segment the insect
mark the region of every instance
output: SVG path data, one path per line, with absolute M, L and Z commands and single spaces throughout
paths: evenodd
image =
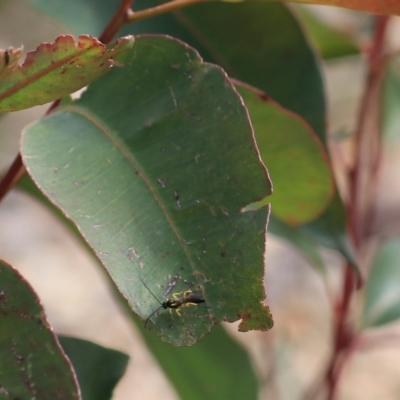
M 140 277 L 140 279 L 144 285 L 151 294 L 157 301 L 160 305 L 157 309 L 153 311 L 145 321 L 145 328 L 152 316 L 162 308 L 172 310 L 173 308 L 180 317 L 180 307 L 197 306 L 202 303 L 206 303 L 204 297 L 202 293 L 193 291 L 191 289 L 181 292 L 172 294 L 172 297 L 168 298 L 165 297 L 173 290 L 173 288 L 177 285 L 178 279 L 182 279 L 177 274 L 172 281 L 168 284 L 166 289 L 163 294 L 166 299 L 162 302 L 158 299 L 150 289 Z M 184 282 L 189 284 L 188 280 L 184 280 Z
M 9 50 L 5 50 L 4 53 L 4 62 L 5 66 L 8 66 L 10 61 L 10 55 Z

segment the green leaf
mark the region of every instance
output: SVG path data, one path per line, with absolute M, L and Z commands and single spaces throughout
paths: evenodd
M 285 5 L 258 1 L 245 1 L 237 3 L 212 2 L 186 8 L 173 13 L 173 16 L 166 15 L 129 26 L 129 32 L 136 33 L 142 32 L 165 33 L 178 37 L 197 49 L 206 60 L 214 62 L 226 70 L 229 76 L 255 86 L 263 91 L 286 108 L 302 116 L 310 125 L 321 139 L 325 141 L 325 97 L 320 69 L 314 53 L 309 44 L 297 20 Z M 149 7 L 154 2 L 136 0 L 134 8 Z
M 237 89 L 243 98 L 246 106 L 248 108 L 261 158 L 268 169 L 273 182 L 274 190 L 273 195 L 257 204 L 262 205 L 270 201 L 274 215 L 292 226 L 297 226 L 315 219 L 324 211 L 332 197 L 334 188 L 332 176 L 328 162 L 328 156 L 322 143 L 302 118 L 284 109 L 264 94 L 244 87 L 237 86 Z
M 106 73 L 112 66 L 112 57 L 132 47 L 133 43 L 133 37 L 122 38 L 118 41 L 114 49 L 108 49 L 95 38 L 85 35 L 80 36 L 77 44 L 72 36 L 68 35 L 58 36 L 54 43 L 41 43 L 36 50 L 28 53 L 23 64 L 7 70 L 7 74 L 2 74 L 0 84 L 0 112 L 15 111 L 47 103 L 69 94 L 87 85 Z
M 4 262 L 0 261 L 0 397 L 4 399 L 79 400 L 78 388 L 74 373 L 48 323 L 39 300 L 33 290 L 18 272 Z
M 376 256 L 368 279 L 365 291 L 365 301 L 362 319 L 362 324 L 364 328 L 380 326 L 392 322 L 397 321 L 400 317 L 400 267 L 399 263 L 400 253 L 400 238 L 396 237 L 383 243 Z
M 230 76 L 258 87 L 286 108 L 302 116 L 311 126 L 321 139 L 325 140 L 325 97 L 322 79 L 317 60 L 297 20 L 285 5 L 260 1 L 245 1 L 237 3 L 218 2 L 216 1 L 186 8 L 172 14 L 166 14 L 125 26 L 120 34 L 139 34 L 146 33 L 167 34 L 180 39 L 197 49 L 205 60 L 218 64 L 227 71 Z M 43 11 L 62 21 L 75 33 L 89 32 L 98 35 L 105 27 L 116 8 L 115 3 L 105 0 L 90 0 L 83 2 L 56 0 L 30 0 Z M 156 0 L 134 0 L 134 11 L 150 8 L 161 4 Z
M 181 399 L 189 398 L 194 400 L 201 399 L 206 395 L 209 400 L 217 400 L 225 398 L 233 399 L 254 399 L 258 398 L 259 383 L 250 358 L 246 351 L 220 326 L 216 326 L 209 335 L 192 347 L 188 348 L 177 348 L 169 346 L 159 341 L 158 338 L 145 329 L 143 321 L 133 317 L 131 320 L 141 332 L 149 349 L 157 360 Z M 42 202 L 49 209 L 56 213 L 58 218 L 71 229 L 71 224 L 38 190 L 27 175 L 21 182 L 23 189 Z M 79 381 L 81 381 L 80 374 L 75 361 L 65 344 L 63 336 L 58 338 L 77 371 Z M 81 384 L 81 389 L 85 400 L 85 390 Z
M 143 336 L 148 346 L 152 351 L 181 399 L 202 400 L 218 400 L 222 399 L 239 400 L 247 400 L 258 399 L 259 383 L 248 354 L 236 341 L 231 338 L 221 326 L 216 326 L 213 331 L 195 346 L 188 348 L 173 348 L 158 340 L 153 335 L 147 334 L 142 327 Z
M 314 269 L 323 275 L 326 275 L 326 267 L 318 250 L 317 244 L 314 240 L 297 229 L 286 224 L 277 218 L 276 219 L 273 214 L 269 217 L 268 232 L 273 234 L 286 240 L 298 250 L 309 262 Z
M 305 224 L 299 227 L 299 232 L 312 238 L 319 245 L 339 251 L 349 262 L 354 269 L 358 272 L 358 266 L 354 250 L 347 233 L 347 215 L 342 202 L 338 194 L 336 194 L 326 210 L 318 219 L 307 224 Z
M 298 7 L 297 10 L 305 26 L 305 30 L 308 34 L 312 43 L 314 44 L 324 59 L 330 59 L 359 54 L 359 50 L 354 41 L 350 37 L 328 25 L 325 21 L 321 21 L 315 14 L 310 12 L 304 7 Z
M 110 400 L 112 397 L 112 393 L 116 385 L 125 372 L 129 357 L 125 354 L 118 351 L 106 348 L 85 340 L 63 336 L 58 336 L 59 341 L 71 362 L 77 375 L 81 391 L 82 400 Z
M 400 115 L 399 111 L 400 105 L 400 75 L 399 60 L 396 62 L 392 62 L 389 66 L 386 71 L 384 82 L 383 101 L 383 128 L 385 139 L 389 142 L 398 142 L 400 137 Z
M 89 87 L 80 100 L 65 104 L 57 112 L 27 128 L 24 134 L 22 148 L 23 159 L 31 175 L 47 196 L 74 222 L 93 249 L 134 311 L 144 320 L 160 306 L 153 295 L 162 302 L 164 291 L 175 275 L 180 275 L 174 292 L 189 290 L 184 281 L 191 282 L 191 290 L 205 298 L 205 305 L 181 308 L 182 317 L 161 308 L 152 317 L 147 325 L 166 341 L 178 345 L 190 345 L 209 331 L 212 325 L 222 320 L 233 321 L 242 318 L 241 330 L 258 329 L 265 330 L 273 326 L 268 308 L 261 303 L 265 296 L 262 280 L 266 222 L 269 208 L 264 207 L 256 211 L 241 212 L 245 206 L 270 194 L 270 185 L 265 169 L 260 163 L 246 111 L 239 97 L 221 69 L 203 62 L 192 49 L 172 39 L 160 37 L 140 37 L 131 52 L 120 55 L 117 61 L 125 67 L 116 69 Z

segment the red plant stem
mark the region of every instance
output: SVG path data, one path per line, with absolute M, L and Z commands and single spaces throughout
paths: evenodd
M 387 26 L 388 16 L 376 18 L 375 33 L 369 54 L 368 65 L 368 72 L 355 132 L 354 149 L 354 165 L 349 174 L 350 196 L 347 209 L 349 224 L 349 233 L 355 248 L 359 253 L 365 244 L 368 228 L 371 224 L 371 217 L 375 212 L 375 193 L 377 174 L 380 162 L 381 148 L 380 142 L 379 111 L 380 90 L 383 73 L 383 66 L 384 36 Z M 347 264 L 344 271 L 343 289 L 342 294 L 335 307 L 334 320 L 334 343 L 332 355 L 325 379 L 328 391 L 327 400 L 335 400 L 337 392 L 337 386 L 342 369 L 353 350 L 356 337 L 352 328 L 349 324 L 349 315 L 351 300 L 356 288 L 356 277 L 351 266 Z
M 103 43 L 108 44 L 122 27 L 126 24 L 134 22 L 187 6 L 209 1 L 210 0 L 175 0 L 165 4 L 146 10 L 141 11 L 134 13 L 131 9 L 134 0 L 121 0 L 121 2 L 113 17 L 98 39 Z M 20 154 L 18 154 L 15 159 L 12 165 L 9 169 L 6 174 L 0 182 L 0 201 L 8 192 L 23 176 L 26 172 L 24 165 L 22 163 L 22 159 Z M 58 106 L 60 100 L 56 100 L 50 107 L 46 114 L 48 114 Z
M 338 379 L 339 375 L 339 371 L 337 367 L 338 363 L 341 358 L 343 351 L 348 348 L 353 338 L 353 333 L 347 322 L 348 313 L 350 307 L 351 299 L 355 286 L 355 276 L 352 267 L 349 265 L 345 265 L 345 274 L 343 286 L 343 292 L 341 300 L 337 304 L 335 308 L 335 320 L 334 343 L 332 356 L 326 377 L 326 381 L 328 388 L 328 400 L 332 400 L 335 398 Z
M 208 2 L 211 0 L 172 0 L 172 1 L 162 4 L 158 6 L 140 11 L 135 12 L 131 12 L 128 17 L 128 22 L 135 22 L 154 17 L 162 14 L 180 9 L 188 6 L 195 5 L 201 3 Z
M 133 3 L 133 0 L 122 0 L 117 10 L 107 26 L 99 37 L 99 41 L 105 44 L 108 44 L 122 27 L 128 22 L 129 15 L 131 14 L 131 7 Z
M 15 159 L 6 174 L 2 179 L 0 183 L 0 202 L 6 195 L 11 188 L 23 177 L 26 172 L 24 165 L 22 163 L 22 159 L 20 153 L 18 153 Z
M 366 80 L 365 89 L 362 99 L 355 132 L 354 155 L 354 165 L 349 174 L 350 182 L 350 198 L 348 206 L 349 224 L 350 234 L 356 249 L 360 249 L 367 230 L 366 224 L 372 222 L 366 218 L 366 214 L 370 213 L 375 199 L 374 193 L 376 173 L 379 164 L 381 147 L 380 145 L 379 112 L 379 96 L 380 88 L 383 72 L 383 55 L 384 35 L 387 25 L 388 17 L 377 17 L 374 39 L 369 54 L 369 66 Z

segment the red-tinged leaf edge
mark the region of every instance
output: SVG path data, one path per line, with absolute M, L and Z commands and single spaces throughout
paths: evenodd
M 61 35 L 52 43 L 43 42 L 35 50 L 27 53 L 24 63 L 13 68 L 0 83 L 0 112 L 16 111 L 50 102 L 74 92 L 87 85 L 106 73 L 113 65 L 112 57 L 119 53 L 132 47 L 134 42 L 133 36 L 127 36 L 119 39 L 115 44 L 115 48 L 108 48 L 97 39 L 88 35 L 80 35 L 77 43 L 72 35 Z M 3 52 L 3 56 L 7 57 L 7 53 Z

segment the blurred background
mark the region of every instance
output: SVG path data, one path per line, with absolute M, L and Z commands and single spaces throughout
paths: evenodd
M 90 340 L 96 343 L 128 353 L 131 357 L 127 372 L 114 393 L 114 400 L 143 399 L 178 399 L 176 394 L 144 343 L 115 300 L 106 278 L 93 257 L 61 223 L 40 204 L 21 191 L 13 190 L 0 205 L 0 257 L 18 269 L 39 295 L 51 324 L 56 332 Z M 250 353 L 264 387 L 260 398 L 289 400 L 298 399 L 302 389 L 309 387 L 323 373 L 330 351 L 331 317 L 330 297 L 340 286 L 342 260 L 333 252 L 325 252 L 324 257 L 329 267 L 328 286 L 302 256 L 282 240 L 268 234 L 266 261 L 267 302 L 274 317 L 275 325 L 271 332 L 237 334 L 237 324 L 224 324 L 228 330 Z M 357 352 L 347 365 L 340 384 L 340 399 L 353 400 L 400 399 L 400 341 Z M 359 54 L 323 61 L 323 67 L 329 107 L 329 130 L 334 151 L 336 142 L 340 140 L 340 156 L 346 157 L 346 135 L 354 126 L 364 79 L 364 60 Z M 54 41 L 55 37 L 66 32 L 63 27 L 40 13 L 25 0 L 0 0 L 0 48 L 24 46 L 25 51 L 33 50 L 42 41 Z M 23 127 L 43 115 L 48 107 L 43 106 L 4 116 L 0 121 L 0 173 L 4 173 L 18 152 L 18 141 Z M 305 8 L 326 23 L 355 38 L 359 46 L 364 46 L 371 24 L 371 16 L 350 11 L 319 6 Z M 382 183 L 381 210 L 390 222 L 390 210 L 398 205 L 400 190 L 395 190 L 399 166 L 399 144 L 394 138 L 386 150 Z M 388 40 L 395 51 L 400 50 L 400 24 L 398 19 L 392 18 Z M 393 324 L 386 330 L 400 335 L 400 326 Z M 392 125 L 392 133 L 395 138 L 400 126 Z

